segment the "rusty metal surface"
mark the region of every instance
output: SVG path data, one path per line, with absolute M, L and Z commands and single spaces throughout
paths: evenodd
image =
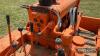
M 5 55 L 9 52 L 10 54 L 11 52 L 10 48 L 11 50 L 10 45 L 10 44 L 8 35 L 0 39 L 0 56 Z M 20 41 L 20 32 L 17 31 L 19 30 L 16 30 L 10 33 L 12 33 L 12 39 L 18 41 L 19 46 L 21 44 Z M 26 31 L 24 31 L 23 34 L 26 34 Z M 8 55 L 7 54 L 7 56 L 8 56 Z
M 97 56 L 97 51 L 95 50 L 99 50 L 96 48 L 100 48 L 100 41 L 99 37 L 100 33 L 100 30 L 97 29 L 100 27 L 100 19 L 96 18 L 89 17 L 83 16 L 82 16 L 80 12 L 78 15 L 78 12 L 74 11 L 75 12 L 71 11 L 74 15 L 69 16 L 69 11 L 73 6 L 74 8 L 78 7 L 79 1 L 80 0 L 58 0 L 57 3 L 50 6 L 40 6 L 40 5 L 36 3 L 37 4 L 32 5 L 27 8 L 29 16 L 29 20 L 27 24 L 26 29 L 28 31 L 23 32 L 23 34 L 17 31 L 12 32 L 12 39 L 17 41 L 19 46 L 15 51 L 11 52 L 12 48 L 10 51 L 10 44 L 8 39 L 8 35 L 4 38 L 0 39 L 0 56 L 6 55 L 8 51 L 9 53 L 9 54 L 5 56 L 12 56 L 15 54 L 12 52 L 15 52 L 16 56 L 26 56 L 24 53 L 25 49 L 26 50 L 27 56 L 54 56 L 58 56 L 58 49 L 61 48 L 66 56 Z M 68 24 L 68 20 L 73 18 L 76 19 L 74 16 L 77 16 L 77 21 L 76 21 L 75 25 L 72 25 Z M 58 23 L 60 21 L 64 25 L 69 26 L 67 27 L 62 26 L 61 25 L 62 29 L 60 28 Z M 58 37 L 61 41 L 60 42 L 60 44 L 58 44 L 55 42 Z M 23 37 L 26 42 L 22 41 L 24 40 L 21 41 L 21 37 Z M 24 46 L 25 44 L 25 48 L 23 51 L 22 42 Z M 32 44 L 28 43 L 25 43 L 29 41 Z M 82 48 L 79 50 L 77 49 Z M 66 22 L 64 22 L 65 19 Z M 63 21 L 61 21 L 62 19 Z M 67 21 L 67 25 L 66 23 Z
M 25 45 L 27 52 L 27 56 L 54 56 L 55 52 L 56 51 L 46 48 L 43 47 L 38 45 L 34 45 L 34 47 L 35 48 L 31 49 L 31 44 L 27 44 Z M 23 49 L 21 46 L 16 52 L 16 56 L 25 56 L 25 52 L 24 54 Z M 12 56 L 13 56 L 13 54 L 9 55 Z
M 100 18 L 89 17 L 87 16 L 82 16 L 82 21 L 81 19 L 80 27 L 81 27 L 88 30 L 93 32 L 98 33 L 98 29 L 100 26 Z

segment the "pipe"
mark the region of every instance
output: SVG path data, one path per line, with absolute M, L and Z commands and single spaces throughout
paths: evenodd
M 61 18 L 59 13 L 55 11 L 53 11 L 56 15 L 58 18 L 57 24 L 58 28 L 61 28 L 62 24 Z
M 56 15 L 58 17 L 57 24 L 54 28 L 54 30 L 53 30 L 55 34 L 60 35 L 62 35 L 61 31 L 60 33 L 59 31 L 62 25 L 62 23 L 61 18 L 59 13 L 55 11 L 53 11 Z M 58 29 L 58 33 L 57 31 Z
M 47 28 L 50 27 L 51 24 L 52 26 L 52 22 L 49 22 L 45 28 L 40 32 L 36 33 L 39 35 L 40 35 L 45 31 L 46 31 Z

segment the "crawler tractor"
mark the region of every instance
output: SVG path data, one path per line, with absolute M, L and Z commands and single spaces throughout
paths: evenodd
M 39 1 L 33 4 L 28 5 L 24 5 L 20 6 L 28 11 L 28 19 L 27 23 L 26 28 L 22 27 L 18 27 L 18 29 L 13 31 L 11 31 L 10 24 L 10 16 L 8 15 L 6 15 L 6 17 L 8 28 L 8 35 L 0 39 L 0 56 L 100 56 L 100 18 L 97 18 L 85 16 L 81 15 L 84 13 L 82 12 L 78 11 L 79 7 L 80 0 L 37 0 Z

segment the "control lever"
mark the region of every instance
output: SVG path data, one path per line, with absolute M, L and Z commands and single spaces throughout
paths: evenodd
M 25 46 L 23 37 L 22 32 L 24 28 L 18 28 L 19 33 L 20 32 L 22 45 L 24 49 L 25 56 L 27 56 Z
M 12 47 L 13 43 L 13 42 L 11 34 L 10 22 L 10 16 L 8 15 L 6 15 L 6 19 L 8 28 L 9 38 L 10 44 L 12 51 L 11 49 L 12 54 L 14 50 L 13 49 L 13 45 Z M 15 52 L 14 51 L 14 56 L 15 56 Z

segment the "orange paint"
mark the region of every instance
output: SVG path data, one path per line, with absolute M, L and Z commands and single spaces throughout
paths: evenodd
M 58 48 L 63 48 L 65 53 L 65 55 L 72 56 L 83 56 L 87 55 L 85 53 L 81 53 L 81 54 L 76 50 L 79 48 L 87 48 L 90 46 L 85 42 L 89 39 L 86 39 L 85 37 L 78 35 L 76 35 L 76 33 L 79 29 L 83 31 L 87 31 L 88 30 L 94 32 L 95 34 L 94 38 L 97 38 L 93 40 L 95 41 L 93 42 L 96 42 L 94 48 L 96 48 L 98 50 L 99 47 L 100 49 L 100 39 L 99 34 L 100 36 L 100 30 L 98 30 L 100 27 L 100 18 L 96 18 L 84 16 L 79 12 L 79 15 L 78 13 L 76 20 L 77 18 L 76 24 L 75 22 L 74 28 L 71 24 L 70 26 L 70 20 L 71 18 L 69 16 L 69 12 L 71 8 L 76 7 L 77 7 L 78 9 L 80 0 L 58 0 L 60 1 L 56 1 L 56 3 L 54 3 L 50 6 L 41 6 L 37 3 L 36 3 L 32 5 L 28 5 L 27 9 L 28 13 L 28 17 L 29 17 L 26 27 L 25 32 L 24 31 L 22 36 L 22 32 L 20 37 L 20 33 L 17 31 L 12 32 L 12 38 L 13 40 L 17 40 L 18 42 L 18 44 L 19 48 L 18 46 L 19 49 L 21 45 L 22 47 L 23 40 L 27 41 L 25 42 L 30 41 L 31 43 L 32 44 L 27 47 L 28 46 L 24 46 L 24 49 L 26 49 L 26 54 L 29 54 L 30 50 L 31 50 L 32 53 L 35 53 L 36 50 L 32 48 L 34 46 L 37 44 L 38 44 L 43 47 L 45 48 L 49 48 L 55 50 L 53 51 L 57 51 Z M 8 38 L 8 34 L 6 37 L 7 38 L 1 38 L 0 41 L 0 56 L 2 56 L 9 52 L 8 56 L 14 52 L 11 52 L 10 49 L 10 43 Z M 62 42 L 61 46 L 56 45 L 55 40 L 57 38 L 61 38 Z M 33 31 L 30 32 L 31 28 L 30 27 L 30 22 L 34 25 L 32 25 L 33 27 Z M 57 27 L 60 25 L 58 24 L 59 20 L 61 24 L 62 22 L 62 26 L 61 27 Z M 45 52 L 41 54 L 46 55 L 49 53 L 45 51 Z M 93 53 L 91 54 L 97 55 L 97 52 Z M 16 52 L 16 50 L 13 51 Z M 56 54 L 54 53 L 53 53 L 54 55 Z M 21 40 L 22 38 L 22 42 Z M 30 47 L 31 45 L 31 48 Z M 44 54 L 45 53 L 47 54 Z

